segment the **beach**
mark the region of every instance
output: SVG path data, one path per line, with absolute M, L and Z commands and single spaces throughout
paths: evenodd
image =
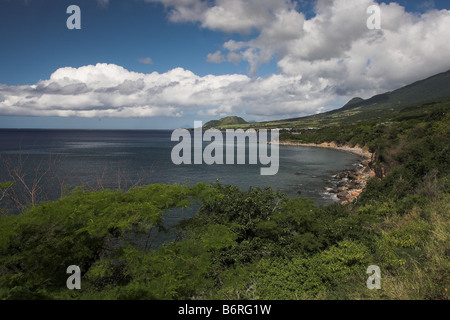
M 296 146 L 309 147 L 333 149 L 351 153 L 360 156 L 361 160 L 356 167 L 343 170 L 335 175 L 334 178 L 338 180 L 337 189 L 327 188 L 327 191 L 331 193 L 336 193 L 337 198 L 339 199 L 338 202 L 344 205 L 355 201 L 364 189 L 369 178 L 375 177 L 375 172 L 371 167 L 374 155 L 367 150 L 358 146 L 350 146 L 346 145 L 340 146 L 333 142 L 325 142 L 320 144 L 308 143 L 303 143 L 288 141 L 282 141 L 277 144 L 287 146 Z

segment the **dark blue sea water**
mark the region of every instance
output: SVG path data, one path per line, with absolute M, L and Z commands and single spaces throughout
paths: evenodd
M 359 160 L 359 156 L 336 150 L 309 147 L 279 146 L 279 172 L 272 176 L 260 176 L 260 165 L 174 165 L 171 160 L 171 150 L 177 143 L 170 140 L 172 131 L 150 130 L 39 130 L 0 129 L 0 177 L 1 181 L 10 180 L 4 162 L 17 165 L 21 163 L 23 171 L 49 166 L 60 177 L 52 184 L 67 185 L 101 185 L 106 188 L 122 187 L 126 188 L 139 181 L 143 184 L 162 182 L 167 183 L 178 183 L 213 182 L 217 180 L 225 184 L 234 184 L 245 190 L 251 186 L 258 187 L 270 186 L 287 194 L 291 197 L 301 196 L 310 198 L 318 204 L 328 204 L 337 200 L 334 195 L 326 192 L 324 188 L 333 186 L 336 182 L 332 177 L 336 172 L 354 166 Z M 54 185 L 54 190 L 59 189 Z
M 336 196 L 325 191 L 325 187 L 333 187 L 337 182 L 332 176 L 337 172 L 357 164 L 359 159 L 357 156 L 336 150 L 308 147 L 279 146 L 279 172 L 272 176 L 260 176 L 261 164 L 253 165 L 173 165 L 171 158 L 172 149 L 178 142 L 171 142 L 172 131 L 100 130 L 22 130 L 0 129 L 0 181 L 12 181 L 11 174 L 17 173 L 24 178 L 30 188 L 38 178 L 37 190 L 40 200 L 55 200 L 64 192 L 64 186 L 83 186 L 94 188 L 118 188 L 127 189 L 137 182 L 141 185 L 153 183 L 184 183 L 193 184 L 200 181 L 213 183 L 218 180 L 222 183 L 237 185 L 244 191 L 251 186 L 264 188 L 268 186 L 286 193 L 290 197 L 307 197 L 315 201 L 317 205 L 329 204 L 337 200 Z M 152 229 L 149 237 L 144 240 L 136 238 L 136 243 L 142 243 L 147 248 L 155 248 L 176 238 L 176 233 L 160 233 Z M 176 225 L 179 221 L 194 216 L 196 207 L 185 209 L 174 209 L 164 214 L 164 225 L 169 228 Z M 21 195 L 23 200 L 27 192 L 23 191 Z

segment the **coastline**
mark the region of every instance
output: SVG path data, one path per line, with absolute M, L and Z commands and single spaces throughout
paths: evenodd
M 288 141 L 283 141 L 276 143 L 280 145 L 293 146 L 314 147 L 338 150 L 351 153 L 360 156 L 361 159 L 357 167 L 349 169 L 345 169 L 334 176 L 335 179 L 338 180 L 336 189 L 331 188 L 327 188 L 328 193 L 336 193 L 339 203 L 343 205 L 350 203 L 357 199 L 365 187 L 369 178 L 375 177 L 375 172 L 371 167 L 374 155 L 368 151 L 358 146 L 353 147 L 346 145 L 340 146 L 333 142 L 325 142 L 320 144 L 308 143 L 303 143 Z
M 308 143 L 303 143 L 288 141 L 281 141 L 276 144 L 290 146 L 318 147 L 319 148 L 325 148 L 339 150 L 347 152 L 358 155 L 364 158 L 372 159 L 373 154 L 368 151 L 363 149 L 358 146 L 352 147 L 344 145 L 345 146 L 340 146 L 333 142 L 327 143 L 329 142 L 320 143 L 322 144 Z M 270 145 L 274 142 L 269 142 Z

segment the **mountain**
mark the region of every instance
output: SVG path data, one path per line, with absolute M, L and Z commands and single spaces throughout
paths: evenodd
M 429 103 L 446 100 L 450 99 L 450 70 L 416 82 L 396 90 L 377 95 L 365 100 L 361 98 L 353 98 L 341 108 L 324 113 L 311 116 L 275 121 L 277 126 L 286 126 L 288 124 L 293 127 L 300 127 L 327 125 L 334 125 L 345 123 L 353 123 L 362 121 L 379 119 L 387 116 L 392 113 L 399 111 L 409 106 Z M 265 124 L 274 123 L 272 121 Z
M 409 107 L 419 107 L 424 105 L 447 101 L 450 101 L 450 70 L 413 83 L 396 90 L 376 95 L 368 99 L 363 99 L 359 97 L 353 98 L 342 107 L 338 109 L 319 114 L 303 117 L 272 121 L 253 123 L 247 123 L 242 118 L 234 117 L 229 117 L 219 120 L 211 121 L 205 124 L 205 128 L 218 127 L 222 129 L 231 128 L 235 128 L 237 123 L 241 129 L 256 128 L 262 128 L 266 129 L 277 128 L 288 128 L 294 131 L 312 128 L 358 123 L 366 121 L 386 119 L 387 120 L 402 110 Z M 230 125 L 224 120 L 229 118 L 243 120 L 240 123 L 231 121 Z
M 235 116 L 228 116 L 230 117 L 226 117 L 219 120 L 212 120 L 204 124 L 203 129 L 204 130 L 206 130 L 212 128 L 220 128 L 223 126 L 229 126 L 247 124 L 249 123 L 243 119 L 243 118 Z
M 356 97 L 352 99 L 348 102 L 347 103 L 343 108 L 348 108 L 355 105 L 360 103 L 364 101 L 365 100 L 359 97 Z
M 367 100 L 355 98 L 359 100 L 351 104 L 355 99 L 353 99 L 340 110 L 356 108 L 360 106 L 374 106 L 377 104 L 384 105 L 388 105 L 391 107 L 413 103 L 418 103 L 440 98 L 450 95 L 450 71 L 442 73 L 423 80 L 419 81 L 394 91 L 375 96 Z

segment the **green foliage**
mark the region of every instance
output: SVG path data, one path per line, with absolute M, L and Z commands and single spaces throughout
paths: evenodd
M 362 274 L 367 267 L 369 251 L 363 245 L 348 241 L 344 241 L 310 258 L 296 257 L 291 260 L 274 260 L 264 259 L 260 261 L 253 276 L 257 289 L 255 294 L 262 299 L 295 299 L 314 298 L 322 296 L 328 291 L 331 290 L 348 277 L 357 274 Z
M 212 120 L 208 122 L 203 125 L 203 130 L 205 130 L 213 128 L 220 128 L 223 126 L 229 126 L 247 124 L 245 120 L 240 117 L 234 116 L 228 116 L 230 117 L 226 117 L 219 120 Z
M 270 188 L 242 190 L 235 186 L 217 184 L 188 186 L 155 184 L 131 189 L 127 192 L 107 190 L 91 192 L 78 188 L 60 200 L 31 207 L 19 215 L 0 214 L 0 299 L 355 299 L 448 299 L 450 260 L 448 256 L 449 245 L 450 135 L 449 101 L 409 107 L 393 112 L 388 119 L 302 131 L 299 135 L 282 134 L 282 137 L 303 142 L 336 142 L 340 144 L 365 146 L 375 153 L 373 166 L 378 176 L 371 179 L 357 200 L 346 206 L 336 204 L 318 208 L 311 200 L 302 198 L 292 199 Z M 195 202 L 199 212 L 193 217 L 178 224 L 176 240 L 149 250 L 146 243 L 152 231 L 168 231 L 163 218 L 170 209 L 191 207 Z M 382 271 L 382 290 L 369 291 L 365 288 L 366 270 L 371 263 L 380 266 Z M 79 265 L 82 271 L 82 290 L 71 291 L 65 288 L 68 265 Z M 5 197 L 14 186 L 10 183 L 1 183 L 0 197 Z M 349 108 L 365 101 L 355 100 Z
M 432 120 L 439 120 L 442 116 L 442 112 L 437 111 L 429 114 L 426 109 L 434 109 L 435 105 L 449 101 L 450 71 L 447 71 L 396 90 L 377 95 L 369 99 L 354 98 L 341 108 L 327 112 L 304 117 L 281 120 L 256 123 L 240 124 L 239 127 L 244 129 L 253 128 L 257 129 L 288 128 L 298 132 L 310 132 L 309 128 L 320 128 L 333 127 L 337 130 L 346 126 L 352 126 L 356 124 L 375 125 L 385 122 L 390 122 L 392 119 L 400 114 L 402 117 L 400 121 L 412 119 L 413 121 Z M 336 142 L 335 130 L 330 130 L 328 135 L 322 136 Z M 236 126 L 230 125 L 222 125 L 220 129 L 233 128 Z M 409 111 L 414 113 L 412 116 Z M 363 138 L 364 134 L 359 137 Z
M 155 184 L 145 187 L 131 189 L 127 192 L 105 190 L 100 192 L 90 192 L 78 190 L 73 194 L 58 201 L 45 203 L 31 208 L 22 214 L 15 216 L 0 216 L 2 233 L 0 245 L 0 287 L 10 288 L 11 295 L 18 290 L 28 292 L 27 297 L 31 297 L 31 292 L 35 292 L 37 297 L 46 296 L 46 291 L 65 287 L 66 269 L 70 265 L 77 265 L 86 272 L 102 257 L 116 251 L 130 241 L 126 237 L 127 233 L 142 234 L 153 228 L 162 228 L 162 213 L 169 208 L 184 207 L 190 205 L 190 199 L 194 199 L 207 189 L 207 185 L 198 185 L 192 188 L 175 185 L 171 186 Z M 12 298 L 16 296 L 6 296 Z

